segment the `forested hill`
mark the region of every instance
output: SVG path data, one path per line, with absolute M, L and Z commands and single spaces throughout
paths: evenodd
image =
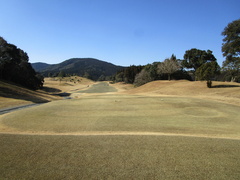
M 45 69 L 49 66 L 50 66 L 50 64 L 39 62 L 35 63 L 33 63 L 31 64 L 35 71 L 38 72 L 39 72 Z
M 95 80 L 103 79 L 107 76 L 109 76 L 113 75 L 124 67 L 120 66 L 117 66 L 113 64 L 107 62 L 92 58 L 73 58 L 68 60 L 67 60 L 60 63 L 51 65 L 44 63 L 32 63 L 32 67 L 43 75 L 46 76 L 56 76 L 61 72 L 65 74 L 82 76 Z

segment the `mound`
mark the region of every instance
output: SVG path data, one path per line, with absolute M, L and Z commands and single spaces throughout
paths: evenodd
M 71 92 L 81 90 L 85 88 L 94 83 L 94 81 L 90 80 L 89 79 L 77 76 L 73 76 L 69 77 L 64 77 L 60 82 L 60 79 L 58 78 L 45 78 L 44 81 L 44 87 L 45 89 L 49 89 L 49 92 L 55 93 L 54 90 L 54 89 L 58 91 L 59 92 Z
M 173 81 L 165 81 L 159 80 L 161 81 L 155 81 L 151 82 L 139 87 L 127 91 L 128 94 L 133 94 L 154 95 L 161 95 L 182 96 L 192 96 L 200 98 L 208 98 L 222 101 L 233 104 L 240 105 L 240 84 L 231 82 L 218 82 L 214 81 L 213 84 L 213 88 L 207 88 L 206 83 L 205 81 L 201 82 L 202 81 L 189 81 L 185 80 Z

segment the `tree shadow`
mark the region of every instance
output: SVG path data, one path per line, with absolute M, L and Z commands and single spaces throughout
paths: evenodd
M 71 95 L 71 93 L 68 93 L 65 92 L 61 93 L 53 94 L 61 97 L 67 97 Z
M 44 87 L 40 90 L 50 93 L 55 93 L 60 92 L 62 91 L 56 88 Z
M 1 87 L 0 94 L 1 97 L 17 99 L 23 100 L 30 101 L 34 103 L 43 103 L 50 102 L 50 101 L 40 97 L 37 97 L 29 92 L 30 93 L 22 93 L 16 90 L 16 91 L 13 90 L 5 87 Z
M 43 87 L 41 90 L 47 93 L 51 93 L 51 95 L 63 97 L 68 97 L 72 94 L 70 93 L 62 92 L 60 89 L 48 87 Z
M 240 85 L 216 85 L 212 86 L 212 88 L 229 88 L 240 87 Z

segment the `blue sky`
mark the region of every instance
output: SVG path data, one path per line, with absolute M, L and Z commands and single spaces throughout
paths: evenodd
M 182 59 L 185 51 L 194 48 L 204 50 L 211 49 L 221 66 L 223 59 L 221 49 L 223 37 L 221 33 L 228 23 L 240 18 L 240 0 L 0 0 L 0 7 L 1 11 L 0 22 L 0 35 L 10 43 L 14 44 L 28 53 L 30 62 L 45 62 L 51 64 L 58 63 L 70 58 L 77 57 L 81 58 L 88 57 L 92 57 L 119 65 L 127 66 L 132 65 L 143 65 L 157 61 L 162 61 L 174 54 L 180 59 Z

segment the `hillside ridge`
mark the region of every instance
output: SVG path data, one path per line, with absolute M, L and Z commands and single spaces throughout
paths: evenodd
M 37 63 L 32 63 L 32 67 L 38 72 L 42 73 L 46 78 L 50 73 L 52 76 L 56 76 L 60 71 L 62 71 L 67 74 L 76 75 L 89 78 L 93 80 L 97 80 L 102 76 L 110 76 L 115 74 L 121 69 L 125 67 L 121 66 L 118 66 L 111 63 L 93 58 L 72 58 L 57 64 Z

